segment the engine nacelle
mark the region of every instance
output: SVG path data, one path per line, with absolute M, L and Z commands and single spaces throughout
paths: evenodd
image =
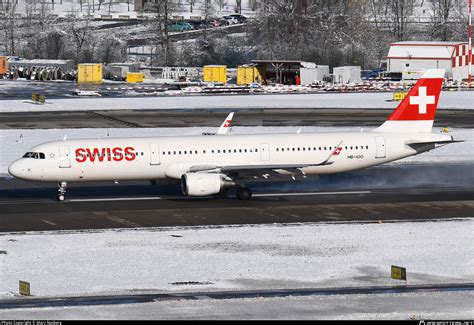
M 197 173 L 186 173 L 181 178 L 181 185 L 182 193 L 187 196 L 206 196 L 216 194 L 220 192 L 225 185 L 224 175 L 219 174 Z

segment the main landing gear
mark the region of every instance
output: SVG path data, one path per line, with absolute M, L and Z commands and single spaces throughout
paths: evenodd
M 57 200 L 61 202 L 65 200 L 65 196 L 67 187 L 67 183 L 65 182 L 61 182 L 58 184 L 59 190 L 58 188 Z
M 249 189 L 245 187 L 237 186 L 236 191 L 236 195 L 239 200 L 244 200 L 242 201 L 250 200 L 252 197 L 252 193 Z

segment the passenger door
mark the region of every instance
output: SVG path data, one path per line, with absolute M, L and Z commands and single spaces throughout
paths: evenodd
M 59 149 L 60 153 L 59 167 L 62 168 L 71 168 L 71 163 L 69 150 L 69 146 L 65 145 L 61 145 Z
M 375 137 L 376 145 L 376 158 L 386 158 L 386 149 L 385 140 L 383 136 L 377 136 Z

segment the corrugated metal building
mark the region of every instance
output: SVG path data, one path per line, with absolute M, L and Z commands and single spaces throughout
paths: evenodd
M 467 79 L 468 73 L 468 65 L 469 59 L 467 42 L 450 42 L 411 41 L 407 42 L 402 42 L 392 43 L 387 57 L 387 72 L 393 72 L 402 73 L 404 79 L 416 79 L 420 77 L 423 71 L 427 69 L 442 68 L 446 69 L 446 77 L 455 80 Z

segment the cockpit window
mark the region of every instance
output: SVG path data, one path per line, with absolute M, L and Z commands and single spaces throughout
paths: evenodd
M 34 158 L 35 153 L 33 152 L 28 152 L 22 157 L 25 158 Z
M 32 152 L 28 152 L 22 157 L 24 158 L 41 159 L 45 159 L 45 155 L 44 153 Z

